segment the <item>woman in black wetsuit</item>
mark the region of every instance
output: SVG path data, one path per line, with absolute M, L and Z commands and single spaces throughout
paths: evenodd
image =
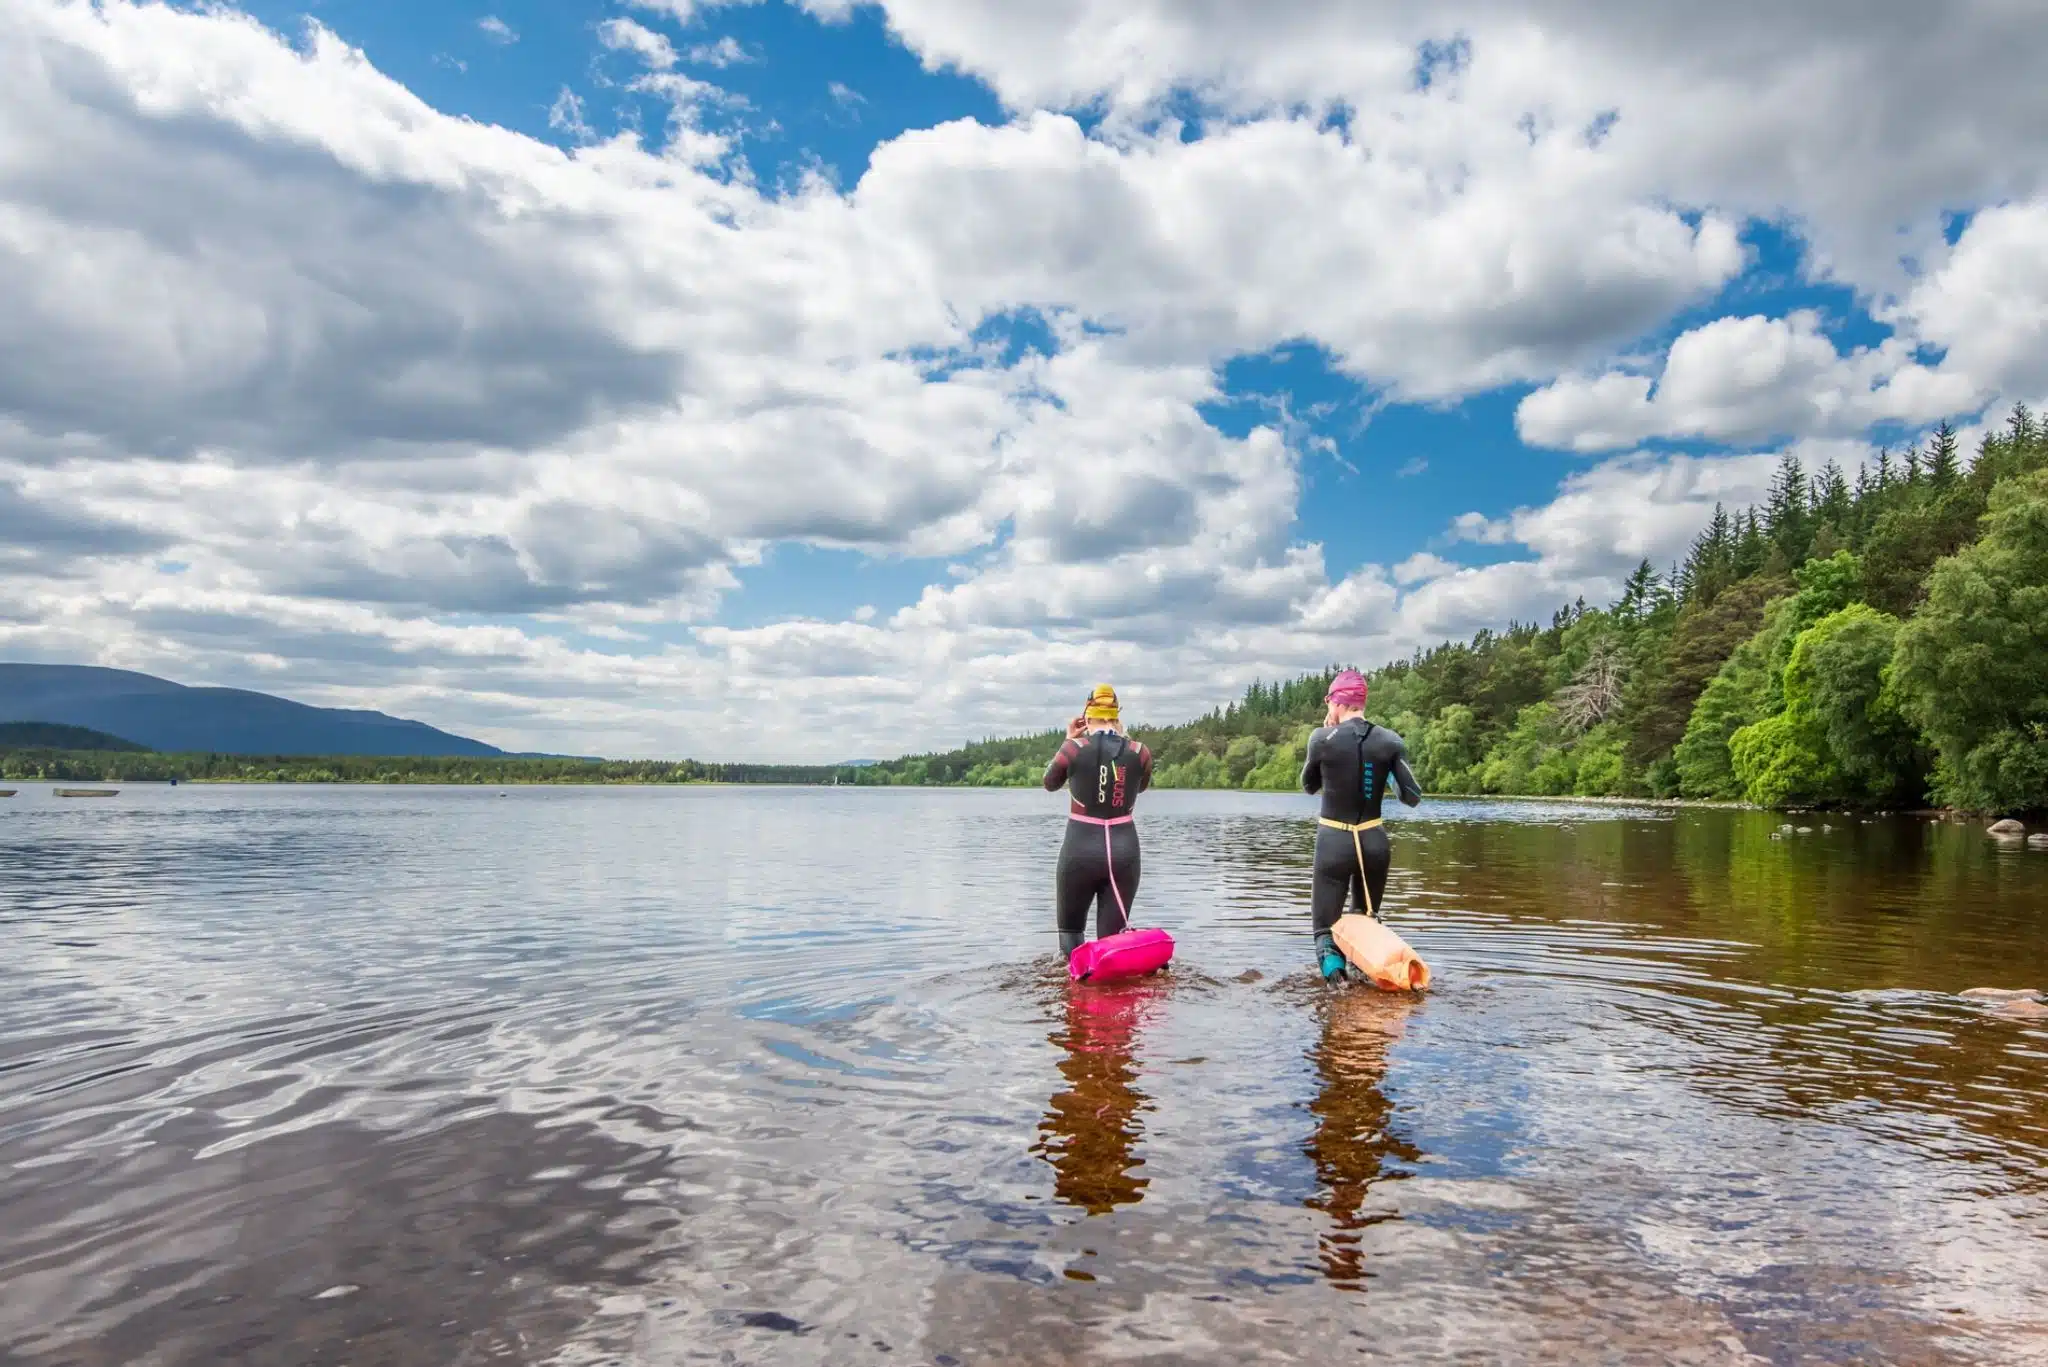
M 1330 932 L 1355 890 L 1360 911 L 1378 919 L 1390 864 L 1390 846 L 1381 821 L 1382 800 L 1389 782 L 1397 786 L 1400 801 L 1412 808 L 1423 796 L 1405 759 L 1405 744 L 1397 733 L 1364 720 L 1368 683 L 1357 671 L 1346 669 L 1335 676 L 1328 690 L 1325 725 L 1310 734 L 1302 776 L 1304 792 L 1323 795 L 1313 865 L 1312 910 L 1320 972 L 1327 979 L 1343 973 L 1346 963 Z
M 1124 930 L 1141 872 L 1140 848 L 1132 814 L 1138 795 L 1150 785 L 1153 760 L 1147 747 L 1124 736 L 1119 723 L 1119 704 L 1114 689 L 1105 684 L 1095 687 L 1081 716 L 1068 723 L 1067 736 L 1045 772 L 1043 783 L 1047 792 L 1067 787 L 1071 801 L 1066 833 L 1056 867 L 1056 907 L 1061 955 L 1068 958 L 1084 941 L 1089 903 L 1096 903 L 1096 931 L 1098 939 Z

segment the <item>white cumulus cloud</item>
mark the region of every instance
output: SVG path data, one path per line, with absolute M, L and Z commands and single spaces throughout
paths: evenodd
M 667 37 L 629 19 L 613 18 L 598 25 L 598 35 L 605 46 L 615 51 L 629 51 L 638 56 L 647 67 L 657 70 L 665 70 L 676 65 L 678 58 L 674 46 Z
M 1888 420 L 1912 427 L 1980 408 L 1993 392 L 1959 367 L 1929 367 L 1912 359 L 1915 349 L 1903 336 L 1844 355 L 1824 333 L 1817 313 L 1802 311 L 1783 318 L 1726 317 L 1686 332 L 1673 343 L 1658 377 L 1612 370 L 1594 377 L 1565 377 L 1527 396 L 1516 410 L 1519 434 L 1531 444 L 1595 451 L 1621 448 L 1652 438 L 1704 439 L 1720 442 L 1750 442 L 1806 436 L 1854 434 Z

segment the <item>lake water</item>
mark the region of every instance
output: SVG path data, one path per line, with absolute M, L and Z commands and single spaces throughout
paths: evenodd
M 2048 987 L 2048 852 L 1997 846 L 1975 826 L 1810 817 L 1811 833 L 1772 840 L 1779 819 L 1753 813 L 1434 801 L 1396 823 L 1388 918 L 1433 964 L 1435 987 L 1419 999 L 1320 985 L 1308 975 L 1309 800 L 1287 795 L 1152 793 L 1139 804 L 1146 863 L 1137 919 L 1173 930 L 1182 950 L 1169 975 L 1122 988 L 1070 989 L 1055 961 L 1049 896 L 1064 799 L 1034 791 L 129 787 L 113 800 L 60 800 L 29 784 L 0 809 L 0 1362 L 45 1364 L 974 1363 L 1997 1363 L 2048 1362 L 2048 1021 L 1956 994 L 1970 987 Z

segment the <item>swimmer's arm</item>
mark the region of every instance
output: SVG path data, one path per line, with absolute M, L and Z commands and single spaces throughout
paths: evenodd
M 1153 774 L 1153 758 L 1149 748 L 1142 743 L 1137 744 L 1137 792 L 1141 793 L 1148 790 Z
M 1312 732 L 1306 750 L 1306 755 L 1301 776 L 1301 785 L 1305 793 L 1313 795 L 1320 791 L 1322 783 L 1320 747 L 1325 734 L 1325 728 L 1319 728 Z
M 1408 763 L 1404 752 L 1395 758 L 1392 768 L 1392 775 L 1398 787 L 1400 799 L 1404 805 L 1412 808 L 1418 805 L 1423 795 Z
M 1057 791 L 1068 782 L 1071 759 L 1079 752 L 1079 744 L 1067 739 L 1061 746 L 1050 763 L 1043 777 L 1043 786 L 1047 792 Z

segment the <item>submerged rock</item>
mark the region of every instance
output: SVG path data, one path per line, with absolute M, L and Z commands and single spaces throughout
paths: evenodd
M 2003 1017 L 2032 1020 L 2039 1019 L 2048 1019 L 2048 1005 L 2037 1000 L 2022 998 L 2005 1002 L 1996 1007 L 1994 1013 Z
M 1988 826 L 1988 833 L 1995 837 L 2015 837 L 2025 835 L 2026 827 L 2019 821 L 2007 818 L 1996 822 Z
M 2029 847 L 2048 849 L 2048 832 L 2031 834 L 2027 837 L 2026 842 Z
M 2034 988 L 2002 988 L 1981 987 L 1963 990 L 1959 995 L 1966 998 L 1998 1002 L 2025 1001 L 2040 1001 L 2043 997 L 2042 991 Z

